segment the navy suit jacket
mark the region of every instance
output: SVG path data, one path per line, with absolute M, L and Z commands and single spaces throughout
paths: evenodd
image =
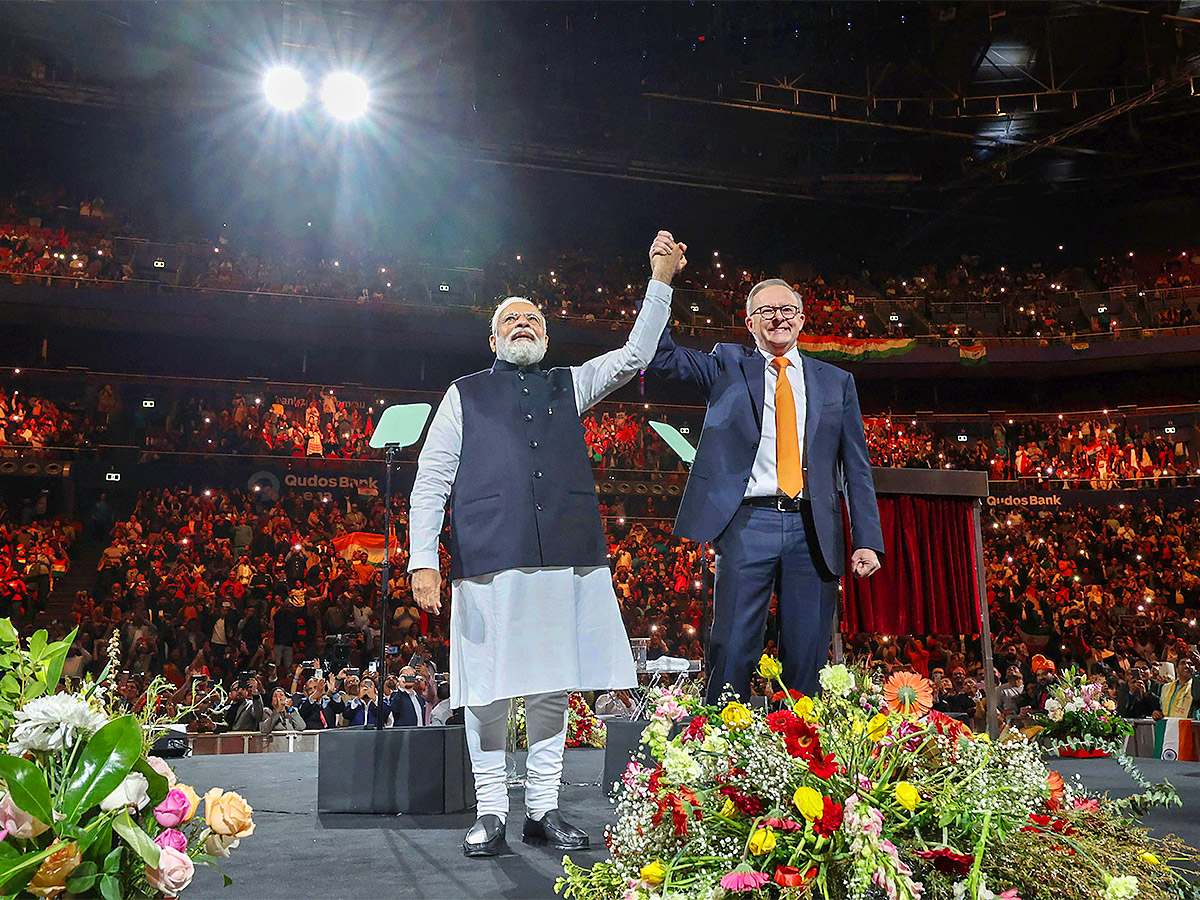
M 765 360 L 755 347 L 721 342 L 709 353 L 676 346 L 669 329 L 665 329 L 649 371 L 692 386 L 706 399 L 707 409 L 699 445 L 677 517 L 674 533 L 694 541 L 713 541 L 724 531 L 742 502 L 761 437 L 765 384 Z M 852 547 L 884 551 L 879 514 L 855 383 L 850 373 L 805 355 L 802 365 L 806 393 L 805 464 L 805 496 L 810 497 L 819 546 L 829 572 L 844 575 L 843 493 L 848 500 Z
M 393 719 L 393 726 L 411 726 L 424 725 L 424 720 L 417 722 L 416 711 L 407 693 L 402 690 L 395 690 L 389 697 Z M 423 718 L 425 709 L 425 698 L 415 694 Z

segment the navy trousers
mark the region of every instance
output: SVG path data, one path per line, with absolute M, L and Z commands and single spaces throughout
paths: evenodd
M 785 685 L 812 697 L 817 691 L 817 675 L 828 659 L 832 620 L 837 601 L 838 577 L 829 572 L 819 551 L 810 509 L 804 504 L 801 512 L 781 512 L 772 508 L 741 506 L 713 545 L 716 556 L 713 621 L 707 660 L 708 673 L 706 703 L 716 704 L 727 683 L 744 699 L 749 698 L 751 676 L 763 651 L 766 621 L 773 591 L 778 597 L 779 647 Z

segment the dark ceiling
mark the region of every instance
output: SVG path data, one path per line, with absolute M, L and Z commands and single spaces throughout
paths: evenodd
M 809 204 L 851 216 L 877 212 L 895 217 L 894 247 L 901 249 L 957 221 L 1011 223 L 1022 209 L 1068 206 L 1087 216 L 1191 204 L 1200 171 L 1200 105 L 1192 77 L 1200 72 L 1200 1 L 1156 3 L 968 2 L 906 3 L 301 3 L 172 2 L 0 4 L 0 93 L 13 110 L 36 110 L 37 121 L 88 113 L 178 129 L 197 127 L 236 136 L 236 111 L 253 100 L 263 67 L 283 59 L 314 71 L 345 65 L 368 73 L 375 94 L 376 140 L 393 159 L 419 145 L 431 158 L 540 174 L 583 176 L 602 189 L 613 181 Z M 296 138 L 320 148 L 327 137 L 315 122 Z

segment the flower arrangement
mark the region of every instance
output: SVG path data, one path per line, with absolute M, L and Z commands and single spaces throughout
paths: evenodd
M 48 642 L 46 631 L 37 631 L 23 648 L 10 620 L 0 620 L 0 664 L 7 668 L 0 685 L 0 896 L 54 898 L 63 895 L 99 896 L 107 900 L 136 896 L 177 897 L 192 881 L 196 864 L 215 865 L 255 831 L 251 806 L 238 794 L 213 788 L 201 798 L 191 786 L 179 782 L 164 760 L 146 754 L 151 710 L 138 717 L 120 714 L 108 705 L 112 692 L 106 675 L 119 667 L 118 642 L 110 643 L 110 664 L 97 682 L 84 681 L 76 691 L 55 693 L 73 633 L 61 642 Z M 149 707 L 154 708 L 160 688 L 151 687 Z
M 584 869 L 567 858 L 555 891 L 574 900 L 641 900 L 791 897 L 969 900 L 1170 898 L 1194 896 L 1182 868 L 1200 862 L 1200 853 L 1171 838 L 1156 841 L 1138 827 L 1129 810 L 1149 795 L 1122 802 L 1087 795 L 1083 788 L 1046 769 L 1036 743 L 1015 732 L 995 742 L 928 708 L 929 686 L 921 677 L 899 673 L 882 685 L 844 666 L 827 666 L 821 673 L 822 696 L 793 699 L 785 691 L 785 707 L 762 715 L 731 699 L 715 707 L 670 691 L 660 694 L 643 738 L 655 764 L 631 762 L 615 788 L 617 820 L 604 834 L 610 858 Z M 778 662 L 764 655 L 759 672 L 779 682 Z M 1179 802 L 1171 793 L 1153 796 L 1163 802 Z
M 566 742 L 567 748 L 596 747 L 605 748 L 607 733 L 604 721 L 597 716 L 578 692 L 573 692 L 569 695 L 568 718 L 568 728 Z
M 1064 672 L 1053 684 L 1043 712 L 1037 715 L 1035 723 L 1043 728 L 1037 736 L 1043 745 L 1058 749 L 1062 755 L 1089 755 L 1119 753 L 1125 737 L 1133 733 L 1133 727 L 1115 713 L 1115 703 L 1105 696 L 1105 685 L 1100 683 L 1088 683 L 1080 670 L 1072 668 Z
M 566 744 L 567 748 L 605 748 L 607 733 L 604 721 L 595 715 L 579 692 L 570 692 L 568 700 L 568 726 Z M 525 705 L 523 697 L 513 698 L 510 708 L 506 749 L 510 752 L 527 748 L 525 720 Z

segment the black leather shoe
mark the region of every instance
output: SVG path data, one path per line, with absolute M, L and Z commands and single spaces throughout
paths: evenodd
M 547 812 L 539 821 L 527 817 L 524 824 L 522 841 L 527 844 L 542 846 L 547 845 L 556 850 L 580 850 L 589 848 L 589 838 L 586 833 L 566 820 L 558 809 Z
M 463 842 L 463 852 L 466 857 L 490 857 L 498 855 L 501 850 L 505 845 L 505 824 L 497 815 L 487 814 L 478 818 L 474 824 L 467 833 Z

